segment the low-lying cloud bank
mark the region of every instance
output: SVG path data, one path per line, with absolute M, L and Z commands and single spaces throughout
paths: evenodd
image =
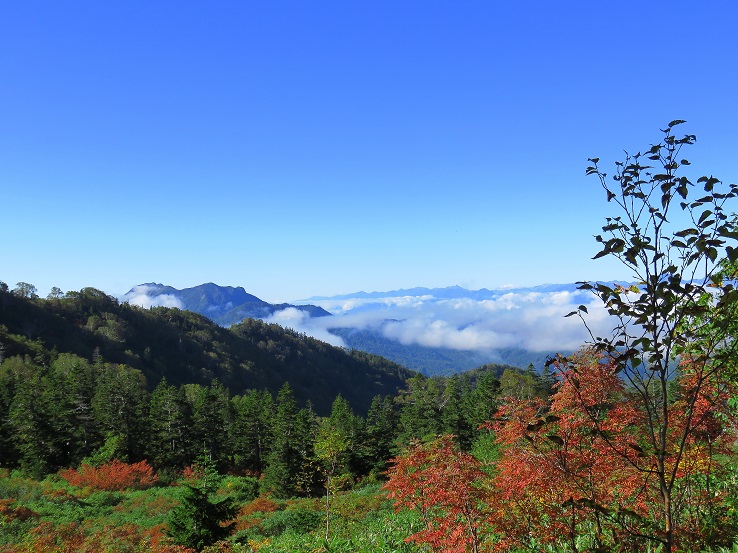
M 122 300 L 131 304 L 148 309 L 154 307 L 167 307 L 183 309 L 184 306 L 181 300 L 175 296 L 170 294 L 150 295 L 154 290 L 153 286 L 139 285 L 132 288 L 132 290 L 122 297 Z
M 490 299 L 456 298 L 438 298 L 429 294 L 418 296 L 325 299 L 311 300 L 336 316 L 311 318 L 305 313 L 292 308 L 277 312 L 267 320 L 339 346 L 345 345 L 340 338 L 330 333 L 331 328 L 369 329 L 380 332 L 385 337 L 407 345 L 416 344 L 425 346 L 485 352 L 507 348 L 518 348 L 535 352 L 576 350 L 588 340 L 589 334 L 578 317 L 564 317 L 580 305 L 586 305 L 590 314 L 585 318 L 595 335 L 607 335 L 612 327 L 607 314 L 597 298 L 589 292 L 575 290 L 551 291 L 517 291 L 502 293 Z

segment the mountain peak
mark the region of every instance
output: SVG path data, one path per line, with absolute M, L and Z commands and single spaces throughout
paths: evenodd
M 150 283 L 136 286 L 124 296 L 130 299 L 135 297 L 139 305 L 159 305 L 176 306 L 205 316 L 222 326 L 229 326 L 248 318 L 264 319 L 281 310 L 293 307 L 315 317 L 331 315 L 327 311 L 313 305 L 296 306 L 288 304 L 273 305 L 249 293 L 242 287 L 223 286 L 210 282 L 188 288 L 178 289 L 158 283 Z

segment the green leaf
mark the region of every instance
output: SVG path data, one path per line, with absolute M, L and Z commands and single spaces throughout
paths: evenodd
M 605 256 L 606 254 L 607 256 L 610 252 L 608 248 L 606 248 L 596 254 L 592 259 L 595 260 Z
M 704 211 L 703 212 L 700 216 L 698 221 L 698 225 L 701 225 L 707 218 L 713 214 L 713 212 L 709 209 Z

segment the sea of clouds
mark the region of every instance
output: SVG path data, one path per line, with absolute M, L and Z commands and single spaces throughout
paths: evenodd
M 588 330 L 578 317 L 564 317 L 584 304 L 589 312 L 585 317 L 590 330 L 597 336 L 608 335 L 613 326 L 600 302 L 591 292 L 577 290 L 551 291 L 515 290 L 487 299 L 459 298 L 439 298 L 431 294 L 364 298 L 350 298 L 322 299 L 309 301 L 333 313 L 333 317 L 313 317 L 292 307 L 275 313 L 267 320 L 338 346 L 345 346 L 343 340 L 329 331 L 333 328 L 368 329 L 381 332 L 383 336 L 406 345 L 415 344 L 425 346 L 484 352 L 507 348 L 517 348 L 537 352 L 576 350 L 591 339 Z
M 480 291 L 456 291 L 457 295 L 467 293 L 468 297 L 444 297 L 442 288 L 436 296 L 433 290 L 420 294 L 389 292 L 385 295 L 373 294 L 369 297 L 342 297 L 313 299 L 300 302 L 318 305 L 335 316 L 329 317 L 314 317 L 293 307 L 277 311 L 265 320 L 308 335 L 336 346 L 345 347 L 343 339 L 330 331 L 336 328 L 371 330 L 404 345 L 418 345 L 488 353 L 495 350 L 517 348 L 533 352 L 574 351 L 592 339 L 589 332 L 596 336 L 608 336 L 613 325 L 599 299 L 590 292 L 572 287 L 548 290 L 543 287 L 489 292 L 488 297 L 480 299 Z M 159 306 L 183 308 L 182 302 L 173 294 L 152 295 L 155 289 L 145 284 L 133 288 L 122 300 L 146 308 Z M 587 306 L 586 327 L 578 316 L 565 317 L 581 305 Z

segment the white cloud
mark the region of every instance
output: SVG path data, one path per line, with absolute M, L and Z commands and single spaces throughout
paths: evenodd
M 173 307 L 183 309 L 183 304 L 176 296 L 168 294 L 163 294 L 155 296 L 150 295 L 153 289 L 152 287 L 144 285 L 137 285 L 133 289 L 123 297 L 123 301 L 148 309 L 154 307 Z
M 290 328 L 298 332 L 303 333 L 335 346 L 341 347 L 345 347 L 344 341 L 339 337 L 331 333 L 321 324 L 323 319 L 329 319 L 332 317 L 320 317 L 312 318 L 305 312 L 292 307 L 277 311 L 264 320 L 268 323 L 275 323 L 286 328 Z
M 607 335 L 612 327 L 607 314 L 595 296 L 588 292 L 575 290 L 550 292 L 528 291 L 505 292 L 491 299 L 480 300 L 469 298 L 439 299 L 429 296 L 413 296 L 361 299 L 320 300 L 319 305 L 333 313 L 335 317 L 308 318 L 301 311 L 299 323 L 291 322 L 292 327 L 323 340 L 331 328 L 379 329 L 386 337 L 404 344 L 417 344 L 426 346 L 489 352 L 497 349 L 514 347 L 536 352 L 577 350 L 588 340 L 589 334 L 578 317 L 564 317 L 583 303 L 590 311 L 586 320 L 596 335 Z

